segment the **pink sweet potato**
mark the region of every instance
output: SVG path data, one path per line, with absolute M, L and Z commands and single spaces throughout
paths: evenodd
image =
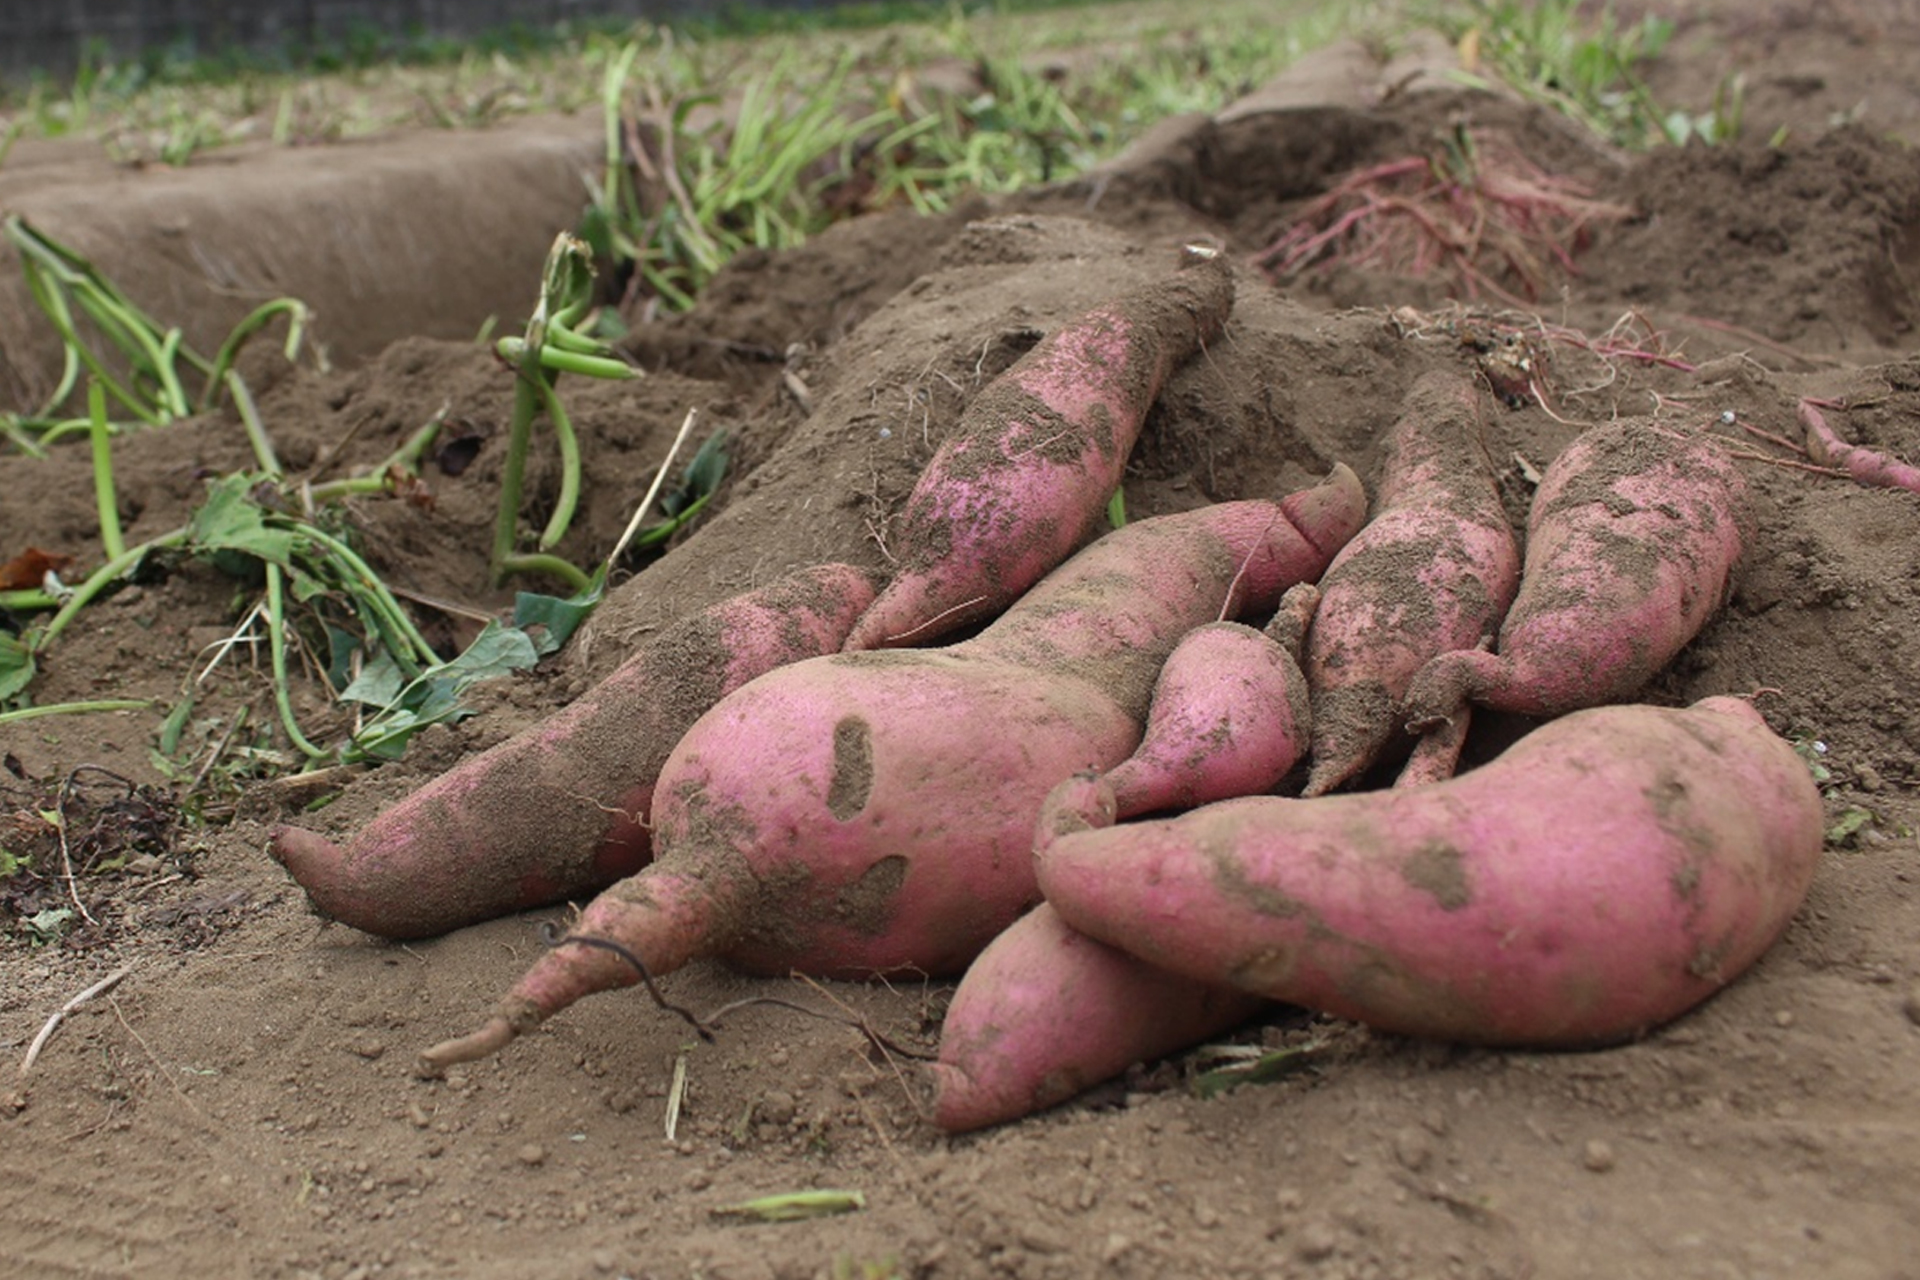
M 948 1007 L 934 1076 L 936 1125 L 953 1132 L 1004 1122 L 1065 1100 L 1139 1062 L 1164 1056 L 1244 1021 L 1261 1003 L 1258 998 L 1163 971 L 1070 929 L 1042 902 L 1003 931 L 968 968 Z M 1283 642 L 1239 623 L 1215 622 L 1190 632 L 1171 653 L 1157 683 L 1143 741 L 1133 755 L 1103 775 L 1081 775 L 1063 781 L 1046 797 L 1038 824 L 1037 848 L 1044 849 L 1063 821 L 1072 831 L 1110 825 L 1117 818 L 1264 792 L 1277 783 L 1305 753 L 1310 715 L 1305 679 Z M 1318 593 L 1306 584 L 1291 588 L 1272 629 L 1299 638 Z
M 1149 409 L 1172 369 L 1221 332 L 1233 304 L 1233 283 L 1226 255 L 1190 249 L 1178 273 L 1112 300 L 1053 332 L 977 395 L 918 480 L 894 530 L 899 569 L 845 643 L 848 651 L 926 643 L 967 624 L 997 615 L 1088 538 L 1117 486 Z
M 1080 552 L 979 635 L 943 650 L 853 652 L 799 663 L 765 675 L 728 697 L 691 728 L 662 769 L 653 809 L 657 861 L 589 904 L 574 932 L 619 942 L 656 973 L 708 954 L 752 972 L 858 975 L 907 968 L 931 974 L 955 973 L 1035 899 L 1031 853 L 1034 824 L 1049 788 L 1077 771 L 1112 767 L 1138 745 L 1156 671 L 1181 635 L 1218 613 L 1270 610 L 1287 586 L 1316 577 L 1362 519 L 1365 499 L 1352 472 L 1342 467 L 1328 483 L 1282 500 L 1237 502 L 1128 525 Z M 541 958 L 477 1033 L 427 1051 L 424 1069 L 484 1055 L 586 993 L 635 983 L 633 967 L 603 949 L 563 945 Z
M 1122 819 L 1161 809 L 1190 808 L 1216 800 L 1266 792 L 1278 784 L 1305 753 L 1311 730 L 1311 709 L 1305 680 L 1294 657 L 1271 635 L 1237 622 L 1214 622 L 1190 632 L 1169 656 L 1156 685 L 1143 739 L 1136 752 L 1105 775 Z M 1305 583 L 1287 593 L 1292 597 L 1315 588 Z
M 932 1067 L 935 1123 L 951 1132 L 1000 1123 L 1055 1104 L 1140 1062 L 1164 1056 L 1245 1021 L 1263 1003 L 1256 997 L 1155 969 L 1130 955 L 1070 930 L 1044 902 L 1006 928 L 968 968 L 946 1011 L 938 1063 Z M 1288 590 L 1280 613 L 1265 633 L 1231 621 L 1210 623 L 1187 634 L 1169 657 L 1156 685 L 1143 741 L 1133 755 L 1104 775 L 1079 775 L 1058 784 L 1043 803 L 1035 847 L 1044 849 L 1062 823 L 1077 831 L 1143 813 L 1265 792 L 1304 756 L 1310 715 L 1306 686 L 1294 653 L 1319 593 L 1303 583 Z
M 1581 434 L 1549 467 L 1533 499 L 1521 586 L 1492 651 L 1444 653 L 1422 668 L 1408 689 L 1403 712 L 1415 729 L 1456 715 L 1470 702 L 1524 715 L 1547 716 L 1630 697 L 1695 637 L 1729 593 L 1750 523 L 1745 482 L 1724 450 L 1711 437 L 1684 434 L 1643 419 L 1626 419 Z
M 1053 908 L 1042 902 L 1001 933 L 971 965 L 952 999 L 943 1022 L 939 1061 L 930 1066 L 935 1092 L 933 1122 L 945 1131 L 958 1132 L 1003 1123 L 1060 1103 L 1143 1062 L 1164 1058 L 1244 1023 L 1264 1005 L 1262 998 L 1166 972 L 1067 927 Z
M 662 630 L 604 680 L 554 716 L 443 774 L 376 818 L 343 847 L 299 827 L 281 826 L 270 835 L 269 851 L 304 889 L 322 915 L 391 939 L 430 936 L 477 921 L 604 888 L 645 865 L 650 855 L 647 815 L 656 778 L 672 747 L 699 716 L 728 693 L 776 666 L 836 651 L 853 621 L 873 599 L 874 581 L 865 571 L 844 564 L 809 569 L 720 603 Z
M 1251 798 L 1210 805 L 1180 818 L 1060 835 L 1039 854 L 1041 890 L 1070 926 L 1171 971 L 1416 1036 L 1500 1045 L 1585 1046 L 1625 1040 L 1679 1015 L 1732 981 L 1773 943 L 1803 900 L 1823 846 L 1822 802 L 1806 766 L 1745 701 L 1718 696 L 1682 710 L 1620 705 L 1575 712 L 1540 727 L 1485 767 L 1436 785 L 1311 799 Z
M 1335 789 L 1373 765 L 1404 730 L 1399 708 L 1417 671 L 1441 653 L 1472 649 L 1496 632 L 1520 582 L 1520 550 L 1497 490 L 1496 471 L 1480 433 L 1487 400 L 1473 384 L 1455 373 L 1434 373 L 1416 382 L 1389 437 L 1374 517 L 1336 558 L 1321 582 L 1322 600 L 1308 637 L 1304 665 L 1314 705 L 1313 764 L 1303 794 L 1313 796 Z M 1431 739 L 1427 749 L 1458 748 L 1465 726 L 1445 740 Z M 1452 772 L 1450 755 L 1439 771 Z

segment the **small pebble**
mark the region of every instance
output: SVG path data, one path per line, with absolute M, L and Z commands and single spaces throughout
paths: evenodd
M 519 1147 L 516 1152 L 516 1158 L 523 1164 L 530 1167 L 537 1167 L 545 1163 L 547 1154 L 543 1147 L 534 1143 L 527 1143 Z
M 1306 1262 L 1317 1262 L 1330 1257 L 1336 1249 L 1338 1241 L 1332 1226 L 1324 1221 L 1313 1221 L 1303 1226 L 1296 1235 L 1294 1251 L 1299 1259 Z
M 364 1059 L 371 1061 L 379 1059 L 384 1054 L 386 1047 L 384 1043 L 376 1039 L 368 1038 L 355 1041 L 349 1046 L 352 1053 Z
M 1901 1006 L 1903 1012 L 1910 1022 L 1920 1026 L 1920 984 L 1908 989 Z
M 1582 1154 L 1582 1165 L 1586 1170 L 1596 1173 L 1608 1172 L 1615 1167 L 1616 1157 L 1613 1149 L 1609 1143 L 1600 1139 L 1590 1139 L 1584 1146 Z
M 1782 1009 L 1775 1012 L 1773 1019 L 1777 1026 L 1784 1029 L 1793 1026 L 1796 1020 L 1795 1015 L 1789 1010 Z
M 1433 1153 L 1431 1144 L 1423 1131 L 1409 1126 L 1400 1129 L 1394 1134 L 1392 1146 L 1396 1159 L 1407 1171 L 1417 1173 L 1423 1171 L 1431 1162 Z

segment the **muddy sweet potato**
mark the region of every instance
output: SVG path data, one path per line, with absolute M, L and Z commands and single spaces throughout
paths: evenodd
M 932 975 L 956 972 L 1035 899 L 1031 852 L 1034 823 L 1049 788 L 1080 770 L 1108 768 L 1130 755 L 1140 739 L 1157 670 L 1182 635 L 1211 617 L 1269 610 L 1290 585 L 1315 578 L 1362 520 L 1365 500 L 1354 473 L 1341 467 L 1331 481 L 1283 500 L 1236 502 L 1128 525 L 1081 551 L 980 634 L 943 650 L 850 652 L 787 666 L 739 689 L 693 725 L 662 769 L 653 807 L 657 861 L 590 903 L 573 932 L 618 942 L 656 973 L 708 954 L 753 972 L 856 976 L 905 968 Z M 632 965 L 601 948 L 563 945 L 540 958 L 479 1031 L 423 1054 L 426 1071 L 489 1053 L 582 995 L 638 981 Z
M 1679 1015 L 1729 983 L 1772 945 L 1804 898 L 1823 845 L 1822 803 L 1807 767 L 1744 700 L 1717 696 L 1683 709 L 1615 705 L 1572 713 L 1535 730 L 1491 763 L 1454 779 L 1422 787 L 1308 799 L 1248 798 L 1205 807 L 1179 818 L 1104 828 L 1097 808 L 1087 813 L 1087 830 L 1058 836 L 1038 855 L 1038 884 L 1068 925 L 1164 969 L 1406 1034 L 1491 1045 L 1583 1046 L 1622 1041 Z
M 1439 655 L 1414 675 L 1402 711 L 1414 729 L 1451 719 L 1471 702 L 1522 715 L 1549 716 L 1630 697 L 1695 637 L 1729 593 L 1750 523 L 1745 482 L 1722 447 L 1711 437 L 1681 433 L 1644 419 L 1626 419 L 1584 432 L 1547 468 L 1533 501 L 1521 584 L 1492 651 L 1462 651 Z
M 797 573 L 689 616 L 648 640 L 614 672 L 557 714 L 447 772 L 388 809 L 342 846 L 302 827 L 280 826 L 269 837 L 269 851 L 299 883 L 322 915 L 388 938 L 417 938 L 606 887 L 643 866 L 651 855 L 647 819 L 655 780 L 673 745 L 721 697 L 776 666 L 836 651 L 852 623 L 874 597 L 872 575 L 850 566 L 829 564 Z
M 931 1067 L 936 1125 L 954 1132 L 1004 1122 L 1063 1101 L 1141 1061 L 1162 1057 L 1246 1020 L 1262 1004 L 1258 998 L 1156 969 L 1126 953 L 1073 931 L 1043 902 L 1009 926 L 968 967 L 949 1004 L 942 1030 L 939 1061 Z M 1076 831 L 1134 815 L 1268 791 L 1305 753 L 1310 713 L 1304 677 L 1284 643 L 1239 623 L 1211 623 L 1188 634 L 1169 657 L 1156 686 L 1143 741 L 1134 754 L 1104 775 L 1080 775 L 1062 782 L 1046 797 L 1037 827 L 1036 847 L 1044 848 L 1055 833 L 1055 814 L 1070 813 Z M 1290 589 L 1273 630 L 1299 638 L 1318 592 L 1305 584 Z
M 845 643 L 848 651 L 927 643 L 970 623 L 997 615 L 1089 537 L 1117 486 L 1149 409 L 1173 369 L 1223 330 L 1235 291 L 1226 255 L 1190 248 L 1177 273 L 1108 302 L 1052 332 L 974 398 L 919 478 L 892 534 L 900 567 Z
M 1303 795 L 1319 795 L 1341 786 L 1374 764 L 1404 734 L 1400 705 L 1420 667 L 1445 652 L 1473 649 L 1496 632 L 1520 580 L 1520 549 L 1498 493 L 1496 470 L 1481 435 L 1487 400 L 1474 384 L 1455 373 L 1433 373 L 1415 383 L 1389 436 L 1373 518 L 1338 555 L 1320 584 L 1322 599 L 1308 636 L 1303 663 L 1313 702 L 1314 733 L 1312 765 Z M 1461 722 L 1444 738 L 1429 735 L 1422 749 L 1441 754 L 1445 762 L 1426 766 L 1449 774 L 1466 726 Z

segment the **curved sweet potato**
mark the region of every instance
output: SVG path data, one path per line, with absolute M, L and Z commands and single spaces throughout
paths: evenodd
M 646 642 L 614 672 L 557 714 L 441 775 L 377 817 L 343 847 L 300 827 L 279 826 L 269 836 L 269 853 L 284 865 L 323 915 L 389 939 L 421 937 L 606 887 L 645 865 L 651 853 L 646 819 L 659 769 L 683 733 L 724 695 L 777 666 L 832 652 L 875 595 L 872 575 L 848 565 L 825 565 L 796 573 L 685 618 Z
M 1311 797 L 1336 789 L 1372 765 L 1405 728 L 1399 708 L 1417 671 L 1441 653 L 1473 649 L 1497 630 L 1520 582 L 1520 550 L 1497 490 L 1497 474 L 1480 432 L 1486 397 L 1458 373 L 1432 373 L 1416 382 L 1388 439 L 1375 516 L 1337 556 L 1320 583 L 1322 599 L 1309 634 L 1303 663 L 1314 704 L 1313 764 L 1303 794 Z M 1466 726 L 1442 739 L 1429 737 L 1422 750 L 1441 753 L 1444 761 L 1423 767 L 1450 774 Z
M 1270 635 L 1240 623 L 1216 621 L 1188 633 L 1168 658 L 1157 681 L 1142 742 L 1134 754 L 1106 774 L 1122 819 L 1161 809 L 1184 809 L 1222 799 L 1263 793 L 1275 787 L 1304 755 L 1311 735 L 1312 713 L 1305 680 L 1294 657 Z
M 1680 710 L 1624 705 L 1576 712 L 1537 729 L 1490 764 L 1446 783 L 1314 800 L 1254 798 L 1214 804 L 1180 818 L 1063 835 L 1040 853 L 1041 890 L 1069 925 L 1168 970 L 1413 1035 L 1492 1044 L 1575 1047 L 1624 1040 L 1678 1015 L 1732 981 L 1769 947 L 1803 900 L 1823 846 L 1822 803 L 1806 766 L 1745 701 L 1719 696 Z
M 1710 436 L 1686 435 L 1643 419 L 1627 419 L 1584 432 L 1547 468 L 1533 502 L 1521 585 L 1492 651 L 1444 653 L 1421 669 L 1408 689 L 1403 712 L 1414 729 L 1456 716 L 1470 702 L 1521 715 L 1550 716 L 1627 697 L 1639 690 L 1695 637 L 1728 594 L 1750 523 L 1745 482 L 1726 453 Z
M 1033 825 L 1049 788 L 1077 771 L 1111 767 L 1138 744 L 1156 672 L 1180 636 L 1218 613 L 1270 610 L 1288 585 L 1315 577 L 1363 518 L 1364 498 L 1352 472 L 1342 467 L 1327 484 L 1282 500 L 1231 503 L 1128 525 L 1082 551 L 978 636 L 943 650 L 851 652 L 783 667 L 735 692 L 694 724 L 661 771 L 653 812 L 658 860 L 591 903 L 574 931 L 620 942 L 656 973 L 706 954 L 755 971 L 853 975 L 906 967 L 933 974 L 957 971 L 1035 899 L 1031 853 Z M 489 1053 L 578 997 L 638 980 L 630 964 L 599 948 L 560 947 L 541 958 L 480 1031 L 423 1054 L 426 1070 Z
M 846 641 L 847 651 L 921 644 L 1000 612 L 1087 539 L 1116 488 L 1147 413 L 1172 369 L 1223 330 L 1235 292 L 1226 255 L 1189 249 L 1177 273 L 1104 304 L 1050 334 L 977 395 L 921 475 L 895 528 L 900 568 Z

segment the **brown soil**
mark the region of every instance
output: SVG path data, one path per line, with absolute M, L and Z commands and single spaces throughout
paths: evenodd
M 1848 437 L 1919 460 L 1920 167 L 1902 140 L 1920 127 L 1920 41 L 1907 5 L 1695 4 L 1656 87 L 1701 108 L 1723 70 L 1748 71 L 1747 142 L 1626 157 L 1593 146 L 1551 117 L 1498 100 L 1419 92 L 1331 105 L 1291 87 L 1217 120 L 1182 120 L 1092 179 L 934 221 L 871 215 L 792 253 L 737 261 L 693 316 L 638 327 L 632 349 L 654 376 L 619 388 L 567 383 L 590 469 L 570 557 L 605 554 L 688 407 L 735 431 L 735 476 L 716 515 L 624 585 L 559 661 L 476 694 L 474 719 L 425 734 L 399 763 L 342 777 L 202 785 L 199 824 L 173 830 L 151 751 L 158 713 L 51 718 L 0 728 L 0 835 L 57 863 L 36 814 L 82 764 L 66 813 L 92 923 L 34 947 L 21 920 L 67 900 L 59 878 L 0 886 L 0 1094 L 49 1013 L 103 976 L 132 969 L 55 1032 L 0 1123 L 0 1271 L 24 1275 L 931 1277 L 938 1276 L 1920 1276 L 1920 859 L 1920 498 L 1750 459 L 1758 533 L 1733 599 L 1643 696 L 1664 703 L 1745 692 L 1824 765 L 1834 822 L 1870 818 L 1827 850 L 1809 900 L 1777 947 L 1722 995 L 1637 1044 L 1590 1054 L 1500 1053 L 1413 1042 L 1279 1008 L 1240 1039 L 1320 1046 L 1294 1075 L 1201 1101 L 1176 1063 L 1150 1066 L 1040 1117 L 960 1140 L 932 1133 L 903 1071 L 848 1027 L 768 1005 L 734 1012 L 712 1046 L 635 995 L 596 996 L 491 1060 L 427 1083 L 410 1072 L 414 1050 L 472 1026 L 540 949 L 534 918 L 503 919 L 404 947 L 319 922 L 263 848 L 268 825 L 334 793 L 307 821 L 341 836 L 429 777 L 559 707 L 658 626 L 751 583 L 834 557 L 883 568 L 889 519 L 972 393 L 1065 318 L 1163 271 L 1186 240 L 1215 237 L 1243 264 L 1228 333 L 1165 388 L 1127 475 L 1133 516 L 1302 486 L 1340 460 L 1376 476 L 1379 440 L 1422 372 L 1476 370 L 1519 402 L 1488 425 L 1517 522 L 1535 474 L 1587 423 L 1643 414 L 1784 457 L 1722 417 L 1791 437 L 1800 394 L 1850 398 L 1833 423 Z M 1416 152 L 1458 118 L 1637 212 L 1598 231 L 1576 277 L 1532 315 L 1454 309 L 1437 281 L 1332 269 L 1270 285 L 1246 263 L 1345 171 Z M 381 572 L 414 594 L 496 610 L 484 566 L 509 377 L 470 343 L 416 335 L 337 372 L 289 375 L 261 388 L 262 409 L 288 467 L 336 476 L 374 463 L 442 408 L 486 437 L 473 467 L 428 473 L 433 505 L 361 499 L 352 514 Z M 203 564 L 177 564 L 93 607 L 45 659 L 35 699 L 196 697 L 182 756 L 226 746 L 281 752 L 260 657 L 246 644 L 210 666 L 253 590 Z M 209 476 L 247 463 L 238 425 L 220 414 L 124 439 L 116 456 L 131 539 L 178 525 Z M 854 1012 L 896 1045 L 931 1046 L 949 987 L 939 983 L 797 985 L 696 964 L 665 983 L 672 1000 L 701 1011 L 753 993 Z M 84 450 L 0 462 L 0 561 L 32 544 L 90 561 L 99 545 Z M 248 156 L 171 175 L 119 175 L 88 216 L 177 241 L 130 192 L 185 181 L 211 208 L 268 159 Z M 812 1187 L 859 1189 L 864 1212 L 792 1225 L 748 1225 L 713 1211 L 755 1196 Z M 490 260 L 416 287 L 530 283 L 550 226 L 510 268 Z M 362 285 L 335 272 L 314 282 L 323 315 L 351 318 Z M 311 735 L 338 736 L 347 721 L 304 685 L 295 705 Z M 290 208 L 249 249 L 328 234 Z M 662 1136 L 668 1082 L 683 1053 L 689 1082 L 675 1142 Z M 367 153 L 344 147 L 301 156 L 346 184 Z M 436 643 L 463 643 L 472 619 L 421 607 Z M 1525 726 L 1488 716 L 1469 752 L 1480 759 Z M 470 335 L 494 303 L 407 332 Z M 9 169 L 8 203 L 31 209 L 30 170 Z M 556 484 L 547 463 L 529 489 L 537 518 Z M 19 385 L 34 357 L 0 328 Z M 476 173 L 459 199 L 481 204 L 496 180 Z M 103 848 L 132 855 L 122 869 L 87 868 Z M 435 154 L 438 136 L 380 144 Z

